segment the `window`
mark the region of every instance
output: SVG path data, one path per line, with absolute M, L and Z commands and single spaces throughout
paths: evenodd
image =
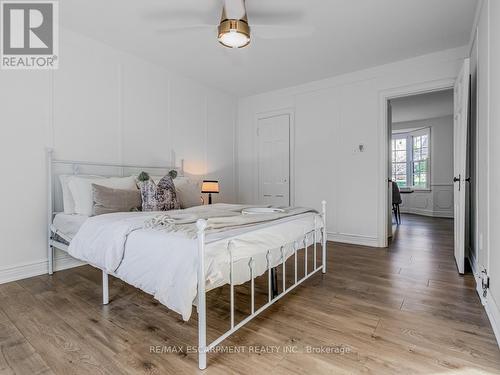
M 413 173 L 413 185 L 415 188 L 424 189 L 428 188 L 428 163 L 429 149 L 428 145 L 429 135 L 427 134 L 420 134 L 422 135 L 413 136 Z
M 400 188 L 430 189 L 430 129 L 427 128 L 407 133 L 393 134 L 392 145 L 392 180 L 396 182 Z
M 407 169 L 407 141 L 406 137 L 404 138 L 397 138 L 392 140 L 392 172 L 393 176 L 392 178 L 400 187 L 404 187 L 408 186 Z

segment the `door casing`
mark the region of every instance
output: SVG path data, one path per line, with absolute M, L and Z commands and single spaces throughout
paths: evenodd
M 445 79 L 425 82 L 381 91 L 379 95 L 379 145 L 380 151 L 378 192 L 379 190 L 378 214 L 378 247 L 388 247 L 389 230 L 393 229 L 388 227 L 389 217 L 388 202 L 389 195 L 387 191 L 388 179 L 393 178 L 388 174 L 389 153 L 390 141 L 388 137 L 388 124 L 389 118 L 388 107 L 388 101 L 398 98 L 440 91 L 454 88 L 456 77 L 452 77 Z

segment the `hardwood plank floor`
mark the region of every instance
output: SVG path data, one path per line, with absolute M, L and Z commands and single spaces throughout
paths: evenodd
M 328 274 L 316 275 L 224 342 L 225 348 L 246 352 L 209 354 L 207 374 L 225 373 L 256 374 L 267 372 L 279 374 L 327 373 L 344 374 L 368 373 L 387 374 L 500 374 L 500 353 L 487 317 L 476 294 L 472 275 L 458 276 L 453 257 L 453 221 L 403 214 L 403 224 L 397 228 L 389 249 L 377 249 L 329 242 Z M 110 284 L 111 304 L 101 306 L 100 272 L 89 266 L 79 268 L 0 285 L 0 374 L 160 374 L 197 373 L 197 354 L 187 349 L 197 344 L 197 319 L 196 312 L 188 323 L 144 293 L 114 278 Z M 213 340 L 229 327 L 229 289 L 224 287 L 208 293 L 208 337 Z M 242 320 L 249 311 L 249 287 L 240 285 L 236 290 L 236 321 Z M 267 275 L 256 280 L 257 305 L 265 304 L 267 296 Z M 287 262 L 287 275 L 293 275 L 292 262 Z M 158 346 L 163 353 L 151 352 L 151 346 Z M 164 353 L 168 347 L 174 353 Z

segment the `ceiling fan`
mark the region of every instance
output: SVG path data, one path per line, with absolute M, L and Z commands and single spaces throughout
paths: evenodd
M 216 29 L 216 36 L 219 42 L 224 46 L 230 48 L 243 48 L 249 45 L 253 37 L 265 39 L 275 39 L 296 38 L 309 36 L 315 31 L 312 27 L 300 25 L 266 24 L 250 23 L 247 16 L 247 12 L 245 0 L 223 0 L 222 13 L 219 24 L 201 24 L 176 26 L 163 28 L 157 31 L 168 33 L 173 33 L 177 31 Z M 262 12 L 256 11 L 250 14 L 251 20 L 267 20 L 272 19 L 273 21 L 292 20 L 301 19 L 302 12 L 285 11 L 281 12 Z

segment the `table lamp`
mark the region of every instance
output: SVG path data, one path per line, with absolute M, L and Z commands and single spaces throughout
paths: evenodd
M 208 193 L 208 204 L 212 204 L 212 193 L 216 193 L 215 194 L 219 193 L 219 182 L 215 180 L 204 180 L 202 184 L 202 188 L 201 193 Z

